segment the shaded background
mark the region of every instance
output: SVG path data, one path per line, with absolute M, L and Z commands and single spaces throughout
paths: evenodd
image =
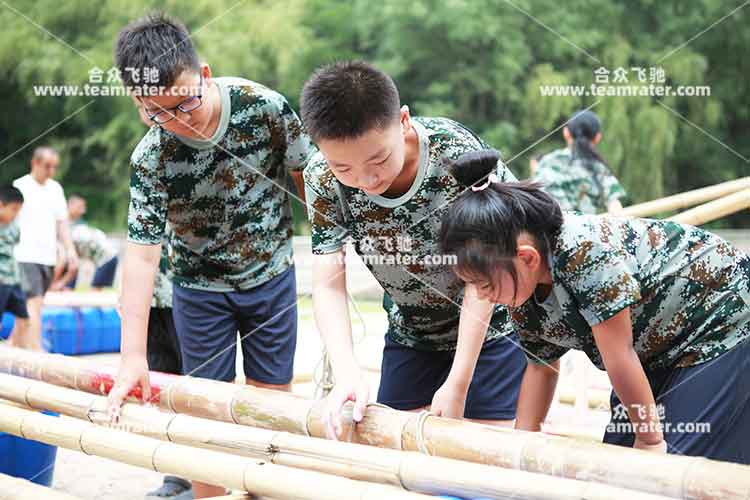
M 468 125 L 503 153 L 514 173 L 525 177 L 529 157 L 562 146 L 561 132 L 553 132 L 574 110 L 589 106 L 603 119 L 604 135 L 600 150 L 630 194 L 630 204 L 750 174 L 750 78 L 749 1 L 683 0 L 423 0 L 345 1 L 323 0 L 206 0 L 153 2 L 142 0 L 0 0 L 0 183 L 6 183 L 26 172 L 34 145 L 50 144 L 62 151 L 59 177 L 68 194 L 78 192 L 89 199 L 89 221 L 109 231 L 124 231 L 128 198 L 128 158 L 145 130 L 128 97 L 35 97 L 33 85 L 86 84 L 94 67 L 106 71 L 112 67 L 112 46 L 120 27 L 157 7 L 187 23 L 200 54 L 218 76 L 243 76 L 283 92 L 297 110 L 301 85 L 316 66 L 338 59 L 366 58 L 393 75 L 412 114 L 449 116 Z M 540 97 L 539 85 L 590 85 L 598 68 L 662 67 L 669 85 L 709 85 L 711 97 Z M 748 227 L 749 212 L 714 222 L 713 227 Z M 297 206 L 297 231 L 305 233 L 305 221 Z M 640 84 L 631 70 L 628 84 Z

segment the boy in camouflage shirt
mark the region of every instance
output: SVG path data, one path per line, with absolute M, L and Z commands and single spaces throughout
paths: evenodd
M 237 78 L 213 78 L 208 64 L 201 64 L 185 26 L 157 14 L 133 23 L 120 32 L 116 46 L 116 61 L 142 118 L 154 124 L 132 153 L 127 252 L 123 268 L 122 302 L 123 320 L 122 361 L 117 383 L 110 396 L 110 411 L 115 419 L 124 396 L 139 383 L 144 389 L 144 398 L 149 398 L 146 355 L 146 334 L 152 290 L 167 221 L 172 229 L 170 263 L 173 280 L 173 312 L 184 374 L 226 381 L 235 380 L 236 336 L 240 331 L 246 381 L 253 385 L 290 391 L 296 342 L 296 287 L 292 256 L 292 217 L 285 185 L 290 175 L 301 189 L 301 172 L 314 149 L 298 118 L 283 96 L 257 83 Z M 195 496 L 222 496 L 225 489 L 194 483 Z M 134 76 L 141 75 L 157 76 L 158 83 L 147 83 Z M 156 94 L 150 91 L 154 85 L 166 90 Z
M 695 227 L 671 222 L 562 213 L 556 203 L 535 184 L 493 184 L 478 193 L 472 191 L 456 203 L 444 220 L 445 250 L 457 254 L 457 272 L 465 281 L 479 287 L 481 294 L 495 302 L 511 306 L 512 321 L 530 360 L 521 392 L 517 428 L 538 431 L 553 397 L 559 358 L 570 349 L 581 349 L 598 368 L 607 371 L 613 386 L 612 420 L 603 439 L 607 443 L 750 464 L 750 258 L 719 237 Z M 476 171 L 478 179 L 489 167 L 489 161 Z
M 448 119 L 411 117 L 406 106 L 401 108 L 397 89 L 389 76 L 364 62 L 346 62 L 321 68 L 310 78 L 303 89 L 301 111 L 305 125 L 321 149 L 304 171 L 307 205 L 312 227 L 314 313 L 330 357 L 336 384 L 328 398 L 326 419 L 330 436 L 340 433 L 340 409 L 346 400 L 355 400 L 354 419 L 361 419 L 369 398 L 369 388 L 353 355 L 346 292 L 344 250 L 345 240 L 350 240 L 371 272 L 385 289 L 384 304 L 389 322 L 377 401 L 404 410 L 430 407 L 434 413 L 448 417 L 477 419 L 487 422 L 506 423 L 515 417 L 516 396 L 526 361 L 509 334 L 507 311 L 477 299 L 474 291 L 465 289 L 438 253 L 437 233 L 441 211 L 463 190 L 447 173 L 444 163 L 468 151 L 485 148 L 484 142 L 464 126 Z M 499 161 L 495 172 L 500 178 L 514 180 L 513 174 Z M 456 351 L 456 340 L 468 336 L 473 340 L 470 348 Z
M 24 200 L 22 193 L 17 188 L 10 186 L 2 186 L 0 190 L 0 317 L 5 311 L 15 315 L 15 326 L 10 341 L 11 345 L 22 347 L 28 347 L 18 341 L 25 338 L 24 334 L 28 326 L 29 315 L 26 306 L 26 298 L 21 288 L 17 263 L 14 256 L 14 249 L 20 239 L 20 230 L 15 220 L 23 204 Z
M 588 214 L 607 212 L 617 215 L 622 209 L 621 200 L 627 193 L 597 151 L 596 146 L 601 140 L 601 126 L 598 118 L 592 111 L 579 111 L 572 116 L 563 129 L 563 135 L 568 146 L 545 155 L 540 159 L 532 176 L 534 180 L 543 184 L 546 191 L 556 199 L 564 211 L 576 211 Z

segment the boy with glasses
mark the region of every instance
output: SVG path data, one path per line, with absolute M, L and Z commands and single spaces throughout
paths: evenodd
M 161 15 L 151 15 L 121 30 L 115 48 L 116 63 L 144 121 L 154 124 L 132 153 L 128 239 L 123 268 L 122 291 L 122 360 L 117 383 L 110 396 L 110 413 L 116 419 L 120 404 L 132 388 L 141 384 L 145 400 L 150 397 L 147 362 L 147 329 L 154 279 L 159 261 L 161 244 L 167 221 L 172 229 L 170 267 L 173 273 L 173 315 L 181 352 L 183 374 L 234 382 L 237 332 L 241 334 L 246 382 L 255 386 L 283 390 L 290 390 L 297 329 L 295 274 L 292 259 L 292 218 L 286 186 L 289 173 L 301 188 L 301 171 L 315 150 L 300 121 L 283 96 L 255 82 L 236 78 L 214 78 L 208 65 L 200 63 L 186 27 Z M 223 495 L 225 489 L 194 482 L 195 498 Z M 155 86 L 166 91 L 155 95 L 149 91 Z

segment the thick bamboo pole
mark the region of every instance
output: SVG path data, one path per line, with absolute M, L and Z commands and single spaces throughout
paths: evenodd
M 720 498 L 747 500 L 750 496 L 750 467 L 713 461 L 701 458 L 654 454 L 595 443 L 574 442 L 563 438 L 486 426 L 463 421 L 398 411 L 378 406 L 370 406 L 362 423 L 352 424 L 350 404 L 346 409 L 345 431 L 350 441 L 406 451 L 422 451 L 432 455 L 526 471 L 601 483 L 677 498 L 693 499 Z M 174 412 L 297 434 L 325 437 L 321 404 L 286 393 L 186 377 L 167 377 L 154 374 L 151 383 L 161 407 Z M 80 360 L 0 346 L 0 372 L 15 374 L 87 392 L 106 395 L 113 384 L 113 377 Z
M 710 202 L 709 202 L 673 216 L 668 219 L 673 221 L 697 226 L 709 222 L 745 209 L 750 208 L 750 189 L 746 189 Z
M 673 211 L 708 202 L 734 193 L 741 190 L 750 189 L 750 177 L 745 177 L 711 186 L 674 195 L 652 201 L 626 207 L 623 214 L 628 216 L 637 217 L 646 217 L 661 213 Z
M 2 474 L 0 474 L 0 500 L 38 500 L 42 498 L 50 500 L 81 500 L 76 497 L 70 495 L 53 489 L 38 485 L 29 481 Z
M 501 499 L 510 497 L 522 499 L 582 499 L 663 500 L 669 498 L 605 485 L 488 466 L 419 454 L 300 436 L 287 433 L 246 427 L 178 414 L 167 414 L 156 409 L 127 403 L 123 406 L 119 424 L 128 431 L 181 444 L 266 460 L 275 464 L 301 468 L 360 480 L 401 486 L 408 490 L 428 494 L 444 494 L 467 498 L 479 497 Z M 106 398 L 9 375 L 0 375 L 0 397 L 38 409 L 50 410 L 103 425 L 110 425 L 105 412 Z
M 26 438 L 114 460 L 163 473 L 175 474 L 192 479 L 233 489 L 249 491 L 281 500 L 349 500 L 353 499 L 372 500 L 380 499 L 417 500 L 431 498 L 424 495 L 408 492 L 400 488 L 352 480 L 320 473 L 286 467 L 228 454 L 164 442 L 126 432 L 104 428 L 73 419 L 66 419 L 63 423 L 57 418 L 3 404 L 0 410 L 0 431 Z

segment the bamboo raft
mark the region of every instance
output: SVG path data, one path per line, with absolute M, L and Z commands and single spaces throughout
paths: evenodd
M 272 464 L 229 454 L 158 441 L 154 439 L 127 432 L 99 427 L 93 424 L 74 420 L 66 420 L 63 426 L 57 418 L 10 406 L 3 406 L 0 412 L 0 430 L 21 437 L 114 460 L 163 473 L 184 475 L 193 479 L 230 488 L 251 491 L 280 500 L 331 500 L 370 499 L 427 500 L 429 496 L 408 492 L 400 488 L 352 480 L 335 476 Z
M 693 457 L 667 456 L 593 443 L 579 442 L 559 437 L 503 429 L 427 415 L 399 411 L 372 405 L 361 423 L 354 425 L 351 419 L 351 406 L 347 406 L 345 429 L 351 442 L 404 451 L 419 451 L 426 454 L 545 475 L 597 483 L 674 498 L 695 499 L 721 498 L 743 500 L 750 498 L 750 467 Z M 321 403 L 290 394 L 207 380 L 153 373 L 151 379 L 154 401 L 162 410 L 248 426 L 321 438 L 325 437 Z M 0 346 L 0 371 L 98 395 L 107 395 L 113 384 L 113 374 L 81 361 L 62 356 L 36 353 Z
M 287 433 L 246 427 L 184 415 L 161 412 L 157 409 L 128 403 L 123 406 L 119 427 L 134 433 L 174 443 L 259 459 L 275 464 L 326 473 L 363 481 L 386 484 L 425 494 L 448 494 L 460 497 L 554 499 L 564 498 L 589 499 L 655 500 L 668 498 L 600 484 L 506 469 L 419 454 L 300 436 Z M 9 375 L 0 375 L 0 397 L 39 410 L 49 410 L 107 427 L 110 421 L 105 417 L 106 398 Z

